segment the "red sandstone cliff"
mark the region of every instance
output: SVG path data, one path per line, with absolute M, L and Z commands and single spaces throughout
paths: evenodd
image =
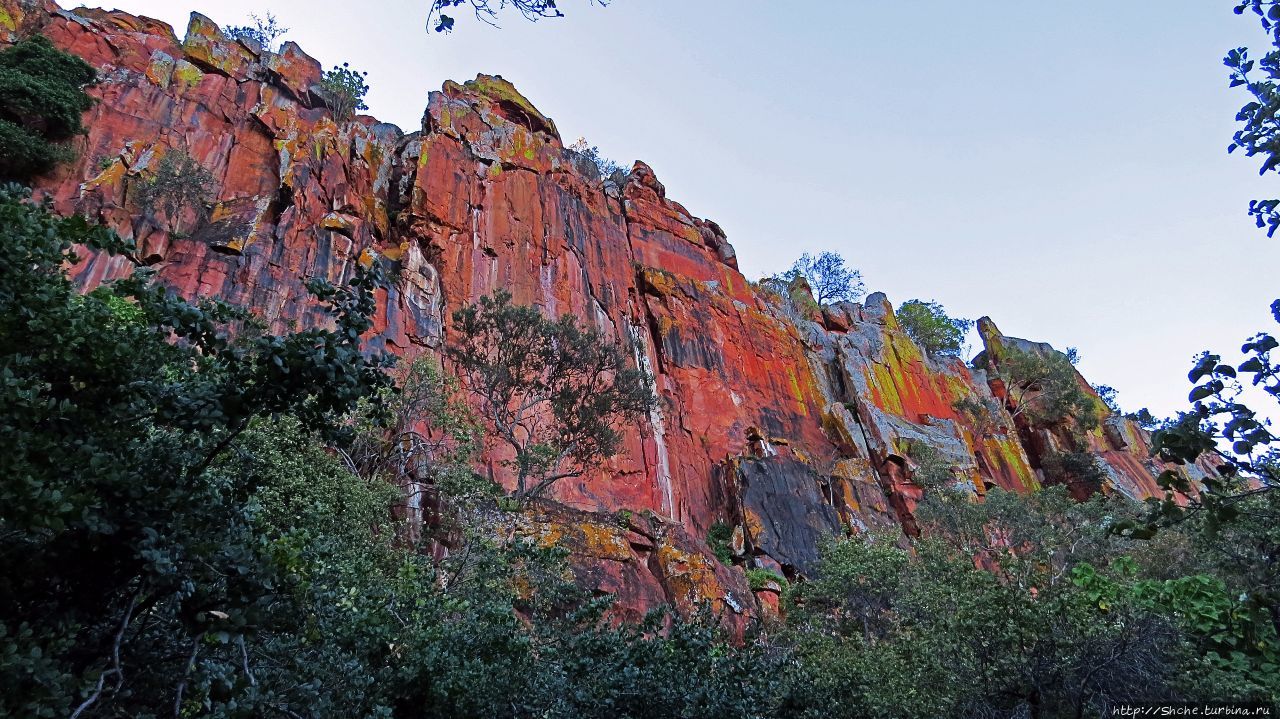
M 625 612 L 670 600 L 684 607 L 702 600 L 746 617 L 760 610 L 740 571 L 718 563 L 702 539 L 716 521 L 734 526 L 734 550 L 743 562 L 800 573 L 814 561 L 821 536 L 896 524 L 913 528 L 912 511 L 923 490 L 912 483 L 912 446 L 932 446 L 973 490 L 1034 488 L 1043 480 L 1039 457 L 1061 443 L 1061 432 L 1021 425 L 1000 408 L 979 424 L 952 408 L 958 399 L 993 400 L 986 376 L 953 359 L 931 360 L 900 330 L 884 295 L 829 307 L 814 317 L 746 281 L 722 230 L 669 198 L 651 168 L 638 162 L 620 187 L 562 144 L 554 123 L 501 77 L 486 76 L 430 94 L 421 129 L 408 134 L 368 117 L 337 124 L 320 97 L 320 64 L 289 42 L 277 55 L 225 37 L 209 19 L 194 15 L 183 41 L 160 21 L 98 10 L 64 11 L 41 0 L 0 0 L 0 41 L 38 30 L 100 69 L 78 161 L 37 182 L 63 212 L 86 212 L 138 241 L 138 262 L 156 268 L 159 279 L 187 296 L 215 296 L 252 307 L 277 328 L 319 320 L 301 281 L 312 274 L 341 282 L 362 250 L 373 249 L 398 267 L 398 283 L 384 295 L 372 343 L 406 355 L 436 351 L 448 340 L 451 311 L 501 287 L 554 315 L 573 313 L 619 341 L 637 340 L 657 381 L 661 404 L 645 424 L 627 429 L 626 451 L 591 476 L 557 485 L 554 497 L 565 505 L 528 517 L 524 531 L 571 546 L 584 581 L 618 596 Z M 171 224 L 139 210 L 130 190 L 132 182 L 173 149 L 188 152 L 217 177 L 217 199 L 207 220 L 186 237 L 166 231 Z M 1108 466 L 1107 490 L 1141 498 L 1157 492 L 1146 433 L 1124 418 L 1109 415 L 1087 441 Z M 125 258 L 90 257 L 75 270 L 85 287 L 125 275 L 135 266 Z M 985 322 L 981 333 L 988 350 L 1006 343 L 1026 345 Z

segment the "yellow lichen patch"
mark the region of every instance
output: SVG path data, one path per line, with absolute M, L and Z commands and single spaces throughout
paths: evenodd
M 323 217 L 320 224 L 323 229 L 348 234 L 354 231 L 354 223 L 350 217 L 336 212 L 330 212 Z
M 550 523 L 537 525 L 533 532 L 535 539 L 539 546 L 546 548 L 553 547 L 560 545 L 563 535 L 563 525 Z
M 83 192 L 107 186 L 115 186 L 120 184 L 124 179 L 127 172 L 127 168 L 119 158 L 112 158 L 111 164 L 96 176 L 82 185 L 80 190 Z
M 409 242 L 406 241 L 401 243 L 396 247 L 382 249 L 382 255 L 392 261 L 400 261 L 408 251 L 410 246 Z
M 377 252 L 371 248 L 365 248 L 360 254 L 358 260 L 360 265 L 366 268 L 371 268 L 378 256 Z
M 984 438 L 983 443 L 987 456 L 1001 464 L 1003 469 L 1014 475 L 1025 489 L 1034 490 L 1041 488 L 1033 470 L 1028 463 L 1020 445 L 1016 439 L 1008 436 L 992 436 Z
M 204 77 L 204 73 L 196 66 L 184 60 L 178 60 L 172 72 L 172 78 L 178 82 L 181 86 L 180 91 L 187 90 L 199 84 Z
M 209 217 L 210 221 L 215 223 L 224 220 L 233 214 L 233 210 L 229 208 L 226 204 L 219 202 L 210 213 Z
M 786 372 L 790 389 L 792 394 L 799 406 L 800 415 L 808 416 L 808 409 L 804 397 L 798 376 L 792 366 L 786 366 Z
M 902 400 L 898 392 L 896 383 L 889 367 L 878 363 L 874 363 L 869 365 L 865 375 L 868 385 L 873 389 L 872 399 L 880 408 L 901 416 L 905 412 Z
M 747 534 L 753 538 L 760 536 L 763 530 L 763 524 L 760 518 L 754 511 L 749 508 L 744 508 L 743 515 L 744 523 Z
M 688 609 L 710 601 L 712 612 L 722 611 L 722 600 L 719 583 L 712 568 L 702 555 L 685 552 L 663 541 L 657 549 L 657 558 L 668 589 L 677 606 Z
M 579 553 L 589 556 L 617 561 L 628 561 L 632 556 L 627 542 L 624 537 L 620 536 L 616 528 L 590 523 L 584 523 L 577 526 L 581 536 L 581 546 Z
M 678 282 L 674 276 L 659 269 L 646 267 L 642 271 L 642 276 L 646 285 L 657 294 L 661 296 L 669 296 L 675 293 L 678 286 Z
M 554 123 L 542 113 L 509 82 L 498 76 L 482 75 L 477 76 L 475 80 L 464 83 L 465 88 L 501 103 L 508 103 L 518 108 L 529 116 L 530 120 L 538 123 L 549 129 L 552 133 L 556 132 Z

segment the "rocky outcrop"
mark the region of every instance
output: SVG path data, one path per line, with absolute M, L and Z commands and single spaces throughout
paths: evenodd
M 0 0 L 0 39 L 38 30 L 100 69 L 77 160 L 37 183 L 62 211 L 88 214 L 138 241 L 136 258 L 86 257 L 74 272 L 86 288 L 150 265 L 162 282 L 188 297 L 215 296 L 250 307 L 276 329 L 325 321 L 303 289 L 305 276 L 344 281 L 360 253 L 373 250 L 395 269 L 396 284 L 382 294 L 371 344 L 406 355 L 437 352 L 448 341 L 450 312 L 500 288 L 552 315 L 574 314 L 617 342 L 638 343 L 640 360 L 654 375 L 661 401 L 646 422 L 627 428 L 624 452 L 592 473 L 553 488 L 561 508 L 530 515 L 525 531 L 572 547 L 582 580 L 620 597 L 621 611 L 635 613 L 662 601 L 689 608 L 705 599 L 746 618 L 759 611 L 740 570 L 721 565 L 703 539 L 715 523 L 734 527 L 736 562 L 793 575 L 809 570 L 822 537 L 895 525 L 915 532 L 914 509 L 924 490 L 914 479 L 925 446 L 940 456 L 956 481 L 980 495 L 994 487 L 1026 492 L 1045 481 L 1040 458 L 1057 440 L 1054 428 L 1019 427 L 985 374 L 953 358 L 930 358 L 902 331 L 884 294 L 819 309 L 747 282 L 723 231 L 668 197 L 653 169 L 638 161 L 627 177 L 601 178 L 593 164 L 564 147 L 554 122 L 500 76 L 484 76 L 431 93 L 421 127 L 409 133 L 366 116 L 339 122 L 325 105 L 320 64 L 290 42 L 276 54 L 225 36 L 210 19 L 195 14 L 182 40 L 164 23 L 119 12 L 61 9 L 38 0 Z M 1156 492 L 1146 433 L 1125 418 L 1110 416 L 1088 436 L 1089 449 L 1107 463 L 1107 490 L 1142 498 Z M 166 153 L 185 152 L 215 177 L 208 210 L 171 218 L 138 202 L 138 188 Z M 989 325 L 982 335 L 988 347 L 1010 340 Z M 496 455 L 487 469 L 501 481 L 507 479 Z M 955 409 L 965 402 L 986 409 L 982 417 Z

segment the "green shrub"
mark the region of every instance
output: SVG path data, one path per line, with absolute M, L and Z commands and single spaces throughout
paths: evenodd
M 733 555 L 731 543 L 732 543 L 733 529 L 727 523 L 717 522 L 712 524 L 707 533 L 706 540 L 707 545 L 721 563 L 727 565 L 732 562 Z
M 521 503 L 540 496 L 560 480 L 585 476 L 601 461 L 618 453 L 622 438 L 617 425 L 645 417 L 655 404 L 651 377 L 618 345 L 568 314 L 554 320 L 544 316 L 537 307 L 512 304 L 512 295 L 501 289 L 476 304 L 459 309 L 452 316 L 456 343 L 447 349 L 464 390 L 476 401 L 477 412 L 492 439 L 503 444 L 514 456 L 504 464 L 515 472 L 516 484 L 514 498 Z
M 959 356 L 964 348 L 964 338 L 974 323 L 969 320 L 949 317 L 940 303 L 913 299 L 902 303 L 896 314 L 898 322 L 910 337 L 931 356 Z
M 762 568 L 752 568 L 745 571 L 750 588 L 754 591 L 758 591 L 766 588 L 771 583 L 775 583 L 779 588 L 784 589 L 788 586 L 787 579 L 774 571 Z
M 81 59 L 57 49 L 47 38 L 37 35 L 18 42 L 0 52 L 0 179 L 24 180 L 47 171 L 56 164 L 74 158 L 74 150 L 64 141 L 84 132 L 80 116 L 93 105 L 84 88 L 96 82 L 96 71 Z
M 1041 465 L 1045 473 L 1046 483 L 1070 487 L 1078 493 L 1087 495 L 1100 491 L 1108 476 L 1100 459 L 1093 453 L 1086 451 L 1048 451 L 1041 458 Z
M 0 509 L 0 716 L 136 716 L 174 713 L 243 696 L 253 682 L 266 685 L 278 658 L 303 665 L 315 657 L 296 644 L 277 654 L 258 647 L 288 625 L 301 639 L 309 613 L 283 600 L 294 581 L 315 580 L 317 571 L 298 558 L 328 533 L 358 531 L 371 514 L 350 480 L 334 487 L 333 466 L 318 450 L 305 453 L 292 446 L 270 454 L 269 464 L 294 462 L 278 471 L 238 469 L 267 441 L 255 429 L 262 418 L 292 415 L 300 432 L 342 436 L 336 418 L 387 383 L 377 355 L 366 356 L 358 338 L 371 327 L 377 273 L 362 270 L 347 289 L 312 280 L 307 284 L 331 311 L 332 330 L 312 329 L 285 336 L 261 334 L 228 339 L 229 327 L 249 319 L 247 313 L 217 302 L 193 306 L 139 275 L 80 296 L 66 273 L 79 245 L 110 254 L 130 251 L 131 244 L 78 216 L 62 218 L 29 201 L 26 190 L 0 187 L 0 266 L 25 268 L 0 276 L 0 364 L 6 377 L 0 389 Z M 273 494 L 265 489 L 285 474 L 295 479 L 291 489 Z M 271 686 L 299 688 L 317 679 L 295 677 Z M 314 486 L 325 495 L 311 501 L 295 492 Z M 311 706 L 304 698 L 281 699 L 292 706 Z M 293 476 L 312 469 L 329 475 Z
M 566 149 L 581 155 L 591 162 L 597 169 L 602 179 L 608 180 L 618 173 L 627 174 L 627 169 L 602 154 L 597 146 L 590 145 L 585 137 L 580 137 Z
M 326 103 L 333 113 L 337 122 L 345 122 L 353 118 L 356 112 L 369 109 L 364 100 L 369 88 L 365 81 L 369 73 L 352 70 L 347 62 L 324 73 L 320 85 L 324 91 Z

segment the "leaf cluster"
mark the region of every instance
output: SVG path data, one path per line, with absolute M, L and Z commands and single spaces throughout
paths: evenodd
M 342 123 L 351 120 L 356 112 L 369 109 L 364 100 L 369 90 L 366 80 L 368 73 L 351 69 L 348 63 L 344 63 L 325 72 L 320 83 L 326 103 L 333 113 L 335 120 Z
M 34 35 L 0 51 L 0 180 L 23 180 L 48 171 L 56 164 L 71 159 L 75 154 L 65 141 L 84 132 L 80 117 L 94 102 L 83 90 L 97 81 L 96 70 L 82 60 L 58 49 L 44 36 Z

